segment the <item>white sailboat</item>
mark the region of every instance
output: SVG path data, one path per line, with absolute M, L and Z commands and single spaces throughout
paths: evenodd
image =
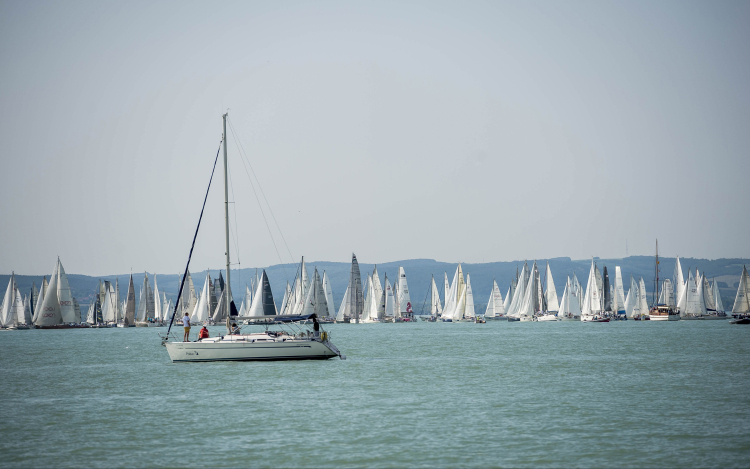
M 398 291 L 399 293 L 398 302 L 400 309 L 400 314 L 401 322 L 413 322 L 415 319 L 405 272 L 403 267 L 399 267 L 398 282 Z
M 437 286 L 433 275 L 431 280 L 430 307 L 430 321 L 433 322 L 441 315 L 443 310 Z
M 44 299 L 41 303 L 41 311 L 35 323 L 36 328 L 45 329 L 58 329 L 82 327 L 88 327 L 88 325 L 81 325 L 80 311 L 77 313 L 75 304 L 63 266 L 58 258 L 56 266 L 46 293 Z
M 613 312 L 614 310 L 619 318 L 623 319 L 627 317 L 625 305 L 625 299 L 624 288 L 620 266 L 616 266 L 615 284 L 613 300 Z
M 383 294 L 384 304 L 384 316 L 380 320 L 387 322 L 393 322 L 396 315 L 396 309 L 395 307 L 393 289 L 392 291 L 391 285 L 386 273 L 384 277 L 384 284 L 385 286 Z
M 548 262 L 546 266 L 545 278 L 546 288 L 544 296 L 546 309 L 545 307 L 541 315 L 537 317 L 537 321 L 555 321 L 559 320 L 558 315 L 560 308 L 554 282 L 549 264 Z
M 740 279 L 736 296 L 732 310 L 732 316 L 745 317 L 750 315 L 750 279 L 746 266 L 743 266 L 743 270 Z
M 600 288 L 597 280 L 596 273 L 599 272 L 593 260 L 592 259 L 591 267 L 586 289 L 581 315 L 581 322 L 608 322 L 609 319 L 603 317 L 603 307 Z
M 361 318 L 364 304 L 360 273 L 358 262 L 355 254 L 352 254 L 352 261 L 351 265 L 349 283 L 337 316 L 337 321 L 348 323 L 359 323 Z
M 473 296 L 473 292 L 471 287 L 470 276 L 468 273 L 466 279 L 465 301 L 464 312 L 462 320 L 468 321 L 472 321 L 477 322 L 477 317 L 475 311 Z
M 321 330 L 316 315 L 306 316 L 278 316 L 266 273 L 264 271 L 250 309 L 252 314 L 260 309 L 264 315 L 247 318 L 247 320 L 264 325 L 265 331 L 258 333 L 240 334 L 230 327 L 229 319 L 232 314 L 227 314 L 227 334 L 194 342 L 180 342 L 169 336 L 169 329 L 162 340 L 172 361 L 202 361 L 327 359 L 336 356 L 344 358 L 330 341 L 328 333 Z M 227 286 L 224 290 L 224 301 L 228 308 L 231 303 L 230 288 L 229 206 L 228 193 L 227 135 L 226 128 L 227 114 L 223 114 L 224 186 L 226 277 Z M 314 322 L 313 331 L 294 330 L 290 332 L 283 328 L 283 324 L 300 323 L 308 319 Z M 278 326 L 279 330 L 268 330 L 269 321 Z M 170 331 L 172 322 L 175 318 L 170 318 Z M 361 286 L 359 298 L 361 306 Z M 273 315 L 264 314 L 271 311 Z
M 375 289 L 372 275 L 367 275 L 367 291 L 365 299 L 362 320 L 363 323 L 373 323 L 380 322 L 380 318 L 378 316 L 378 306 L 379 298 L 376 289 Z
M 506 316 L 509 321 L 520 321 L 520 316 L 519 312 L 524 301 L 526 293 L 526 288 L 531 275 L 527 263 L 524 264 L 519 276 L 517 273 L 517 279 L 515 291 L 512 294 L 512 299 L 510 304 L 506 311 Z
M 485 318 L 489 320 L 494 320 L 505 319 L 505 313 L 502 295 L 495 279 L 493 277 L 493 284 L 489 298 L 485 314 Z
M 581 311 L 579 297 L 580 296 L 569 276 L 566 278 L 566 284 L 557 317 L 562 321 L 580 321 L 581 315 Z
M 633 319 L 640 310 L 638 306 L 639 306 L 639 300 L 638 302 L 639 294 L 638 285 L 634 279 L 631 274 L 630 283 L 630 287 L 627 296 L 625 300 L 625 314 L 627 319 Z
M 24 300 L 18 288 L 14 273 L 12 273 L 3 301 L 2 306 L 0 306 L 0 327 L 13 330 L 16 329 L 29 329 L 29 325 L 26 317 L 24 305 Z
M 542 305 L 540 302 L 539 292 L 541 288 L 540 281 L 540 277 L 536 261 L 532 266 L 528 281 L 525 287 L 523 301 L 518 311 L 518 316 L 521 322 L 536 321 L 537 316 L 542 310 Z
M 39 295 L 35 304 L 32 319 L 32 324 L 36 324 L 38 319 L 41 314 L 42 309 L 41 307 L 45 296 L 47 291 L 48 285 L 49 284 L 46 278 L 44 276 L 41 288 L 39 292 Z
M 702 319 L 702 316 L 706 313 L 705 306 L 703 302 L 702 287 L 699 292 L 698 284 L 691 271 L 689 269 L 688 274 L 688 279 L 685 286 L 686 292 L 686 300 L 685 309 L 679 312 L 682 320 L 698 319 Z

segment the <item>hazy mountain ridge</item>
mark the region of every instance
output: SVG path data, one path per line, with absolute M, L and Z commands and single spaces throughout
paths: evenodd
M 457 264 L 436 261 L 431 259 L 412 259 L 376 264 L 382 283 L 386 274 L 391 284 L 397 276 L 398 266 L 404 267 L 407 277 L 413 309 L 419 313 L 427 296 L 432 274 L 443 298 L 444 271 L 452 282 Z M 470 275 L 477 310 L 482 313 L 488 300 L 493 278 L 496 279 L 504 298 L 511 281 L 524 264 L 523 260 L 508 262 L 474 263 L 462 263 L 463 275 Z M 685 279 L 690 268 L 694 274 L 696 268 L 710 279 L 717 278 L 725 308 L 730 309 L 734 300 L 743 265 L 750 264 L 750 259 L 709 259 L 680 258 Z M 650 256 L 632 256 L 622 259 L 594 259 L 601 270 L 605 265 L 613 282 L 616 264 L 620 266 L 626 295 L 630 284 L 629 279 L 631 275 L 635 278 L 643 277 L 648 291 L 652 293 L 654 286 L 654 258 Z M 542 278 L 547 261 L 552 271 L 558 296 L 562 297 L 566 276 L 575 274 L 585 286 L 590 266 L 591 259 L 575 260 L 565 257 L 537 260 Z M 338 310 L 349 280 L 350 262 L 311 261 L 306 264 L 311 279 L 316 266 L 321 276 L 325 270 L 330 277 L 336 310 Z M 81 305 L 85 305 L 96 291 L 99 279 L 112 281 L 119 280 L 121 301 L 125 296 L 130 274 L 97 277 L 67 273 L 72 292 Z M 287 280 L 293 285 L 299 264 L 277 264 L 265 268 L 278 306 L 282 301 Z M 245 285 L 249 285 L 256 272 L 255 267 L 231 271 L 233 293 L 238 309 L 244 297 Z M 175 274 L 157 274 L 159 291 L 167 293 L 168 297 L 175 298 L 179 288 L 179 276 Z M 28 294 L 34 281 L 39 288 L 43 275 L 16 275 L 19 288 L 24 295 Z M 660 279 L 673 277 L 675 258 L 660 258 Z M 196 290 L 199 294 L 205 280 L 206 270 L 191 273 Z M 364 287 L 368 273 L 372 273 L 374 264 L 359 263 Z M 145 273 L 133 273 L 133 279 L 137 297 Z M 0 289 L 6 290 L 10 275 L 0 275 Z M 209 271 L 213 279 L 219 276 L 219 269 Z M 154 274 L 149 273 L 149 278 L 153 285 Z M 528 260 L 529 266 L 533 265 L 533 260 Z

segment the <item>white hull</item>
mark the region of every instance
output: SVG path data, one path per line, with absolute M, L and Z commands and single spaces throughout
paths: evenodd
M 581 320 L 580 316 L 573 316 L 571 317 L 563 317 L 559 319 L 562 321 L 579 321 Z
M 272 337 L 265 334 L 254 334 L 250 335 L 238 335 L 226 336 L 222 339 L 207 339 L 197 342 L 169 342 L 165 344 L 171 360 L 175 362 L 235 361 L 282 360 L 327 359 L 338 356 L 333 345 L 327 342 L 305 338 L 277 337 Z
M 528 316 L 521 316 L 520 319 L 521 322 L 532 322 L 536 320 L 534 317 Z
M 537 318 L 537 321 L 542 322 L 552 322 L 560 320 L 554 315 L 552 314 L 547 314 L 541 316 Z
M 680 320 L 680 316 L 678 315 L 649 315 L 649 319 L 652 321 L 676 321 Z M 697 317 L 694 319 L 701 319 L 703 318 Z

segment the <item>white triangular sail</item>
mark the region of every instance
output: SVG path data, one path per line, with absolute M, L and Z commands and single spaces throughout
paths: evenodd
M 369 273 L 367 276 L 366 293 L 362 318 L 362 322 L 372 322 L 373 319 L 377 317 L 377 308 L 376 304 L 374 300 L 375 294 L 373 287 L 372 277 Z
M 394 318 L 400 318 L 402 317 L 400 301 L 400 297 L 398 281 L 394 281 L 393 286 L 394 311 Z
M 687 283 L 685 287 L 687 291 L 686 294 L 686 306 L 684 312 L 681 312 L 681 316 L 700 316 L 704 313 L 705 307 L 702 303 L 702 291 L 700 292 L 695 278 L 694 278 L 691 270 L 689 270 Z
M 385 306 L 384 317 L 389 318 L 393 318 L 396 316 L 396 312 L 394 302 L 394 297 L 392 288 L 387 276 L 385 273 L 384 282 L 384 286 Z
M 153 291 L 154 307 L 154 318 L 160 321 L 164 319 L 164 315 L 162 309 L 161 299 L 159 295 L 159 291 L 158 288 L 156 275 L 154 273 L 154 287 Z
M 581 313 L 579 298 L 573 283 L 569 277 L 567 277 L 566 284 L 560 305 L 560 309 L 557 314 L 558 318 L 563 318 L 574 319 L 580 317 Z
M 512 299 L 510 304 L 506 311 L 507 316 L 515 318 L 519 318 L 520 316 L 519 312 L 523 303 L 526 294 L 525 290 L 527 286 L 530 276 L 530 272 L 527 264 L 525 263 L 518 278 L 516 288 L 512 295 Z
M 329 317 L 333 316 L 336 312 L 330 280 L 327 275 L 326 271 L 324 271 L 323 276 L 322 283 L 325 294 L 326 299 L 326 303 L 328 307 Z
M 63 324 L 77 324 L 81 322 L 80 314 L 76 318 L 76 314 L 74 302 L 66 273 L 61 263 L 58 258 L 58 279 L 57 290 L 58 298 Z
M 546 310 L 550 312 L 557 312 L 560 308 L 557 295 L 556 290 L 549 263 L 547 263 L 546 272 L 546 288 L 545 297 L 547 306 Z
M 201 324 L 209 318 L 209 314 L 210 300 L 209 296 L 210 280 L 209 274 L 207 272 L 203 287 L 201 290 L 199 299 L 190 317 L 191 324 Z
M 582 306 L 581 317 L 582 321 L 589 320 L 598 315 L 601 311 L 601 294 L 597 277 L 598 269 L 592 259 L 592 262 L 590 272 L 587 284 L 583 307 Z
M 41 313 L 41 307 L 48 288 L 48 280 L 44 276 L 40 291 L 33 312 L 32 323 L 36 324 L 39 317 Z
M 639 285 L 639 314 L 644 316 L 649 314 L 649 308 L 647 300 L 647 293 L 644 279 L 640 276 Z
M 706 308 L 708 312 L 716 312 L 716 305 L 712 287 L 710 283 L 707 279 L 704 272 L 702 276 L 702 282 L 701 282 L 703 290 L 704 302 Z
M 621 315 L 626 314 L 625 301 L 625 297 L 624 288 L 620 266 L 616 266 L 615 285 L 614 291 L 613 306 L 613 310 Z
M 674 279 L 675 295 L 678 300 L 683 296 L 685 285 L 683 274 L 679 257 L 676 258 L 675 266 Z M 685 305 L 681 306 L 684 308 Z M 679 309 L 679 303 L 678 306 Z
M 538 283 L 537 267 L 535 262 L 532 268 L 532 273 L 529 277 L 529 279 L 524 291 L 525 292 L 522 304 L 518 310 L 518 318 L 525 318 L 529 319 L 533 317 L 538 310 L 538 302 L 537 297 Z
M 725 311 L 723 303 L 719 289 L 718 284 L 716 280 L 714 280 L 712 285 L 716 310 L 718 313 L 722 313 Z
M 631 274 L 630 282 L 630 286 L 624 305 L 626 317 L 630 319 L 634 317 L 636 311 L 640 311 L 637 309 L 638 303 L 638 299 L 639 295 L 638 286 L 635 280 Z
M 399 267 L 399 278 L 398 282 L 399 288 L 399 302 L 401 314 L 403 316 L 411 316 L 413 313 L 413 309 L 412 305 L 408 286 L 405 272 L 403 267 Z
M 52 275 L 42 302 L 40 311 L 36 321 L 35 320 L 35 325 L 40 326 L 57 325 L 62 323 L 62 317 L 58 297 L 58 275 L 59 261 Z
M 434 317 L 438 317 L 442 312 L 442 307 L 440 298 L 437 286 L 433 276 L 432 275 L 431 286 L 431 296 L 430 315 Z
M 750 279 L 746 266 L 743 266 L 743 270 L 740 279 L 738 289 L 732 311 L 733 314 L 746 314 L 750 313 Z
M 377 270 L 377 265 L 375 265 L 371 276 L 372 280 L 372 286 L 374 290 L 374 296 L 376 304 L 378 304 L 378 310 L 379 308 L 379 302 L 382 297 L 383 293 L 383 288 L 381 284 Z M 382 318 L 382 315 L 377 317 Z
M 349 300 L 349 296 L 350 292 L 349 287 L 347 287 L 336 317 L 336 321 L 340 322 L 344 321 L 344 317 L 350 317 L 350 310 L 349 310 L 351 303 Z
M 466 281 L 466 286 L 464 318 L 467 319 L 472 319 L 476 317 L 473 296 L 473 292 L 471 286 L 470 279 L 470 275 L 467 274 Z

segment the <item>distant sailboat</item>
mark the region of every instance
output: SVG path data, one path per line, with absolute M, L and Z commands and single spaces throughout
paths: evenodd
M 587 284 L 585 296 L 581 314 L 581 322 L 607 322 L 610 320 L 602 316 L 603 308 L 603 304 L 600 290 L 596 275 L 599 271 L 593 260 L 592 260 L 590 272 Z
M 732 315 L 742 317 L 750 315 L 750 279 L 746 266 L 743 266 L 743 270 L 741 275 L 735 300 L 732 310 Z
M 505 313 L 502 295 L 495 279 L 493 277 L 493 283 L 484 318 L 492 320 L 505 319 Z
M 350 272 L 349 283 L 337 316 L 337 321 L 348 323 L 359 323 L 362 315 L 364 303 L 361 280 L 359 266 L 357 260 L 356 255 L 352 253 L 352 259 Z
M 581 315 L 581 311 L 579 297 L 580 296 L 569 276 L 567 277 L 566 284 L 557 317 L 562 321 L 580 321 Z
M 43 329 L 56 329 L 63 328 L 82 327 L 80 323 L 81 321 L 80 312 L 76 308 L 76 302 L 72 296 L 67 276 L 61 263 L 58 257 L 55 271 L 52 277 L 43 301 L 41 303 L 41 311 L 35 323 L 35 327 Z
M 398 290 L 399 294 L 398 301 L 400 308 L 400 316 L 404 322 L 411 322 L 415 320 L 414 314 L 405 272 L 403 267 L 399 267 L 398 284 Z
M 268 278 L 264 269 L 261 274 L 256 283 L 256 287 L 252 302 L 247 314 L 247 317 L 253 317 L 272 316 L 277 314 L 277 312 Z
M 431 280 L 430 307 L 430 320 L 434 322 L 442 313 L 443 308 L 441 302 L 437 286 L 433 275 Z

